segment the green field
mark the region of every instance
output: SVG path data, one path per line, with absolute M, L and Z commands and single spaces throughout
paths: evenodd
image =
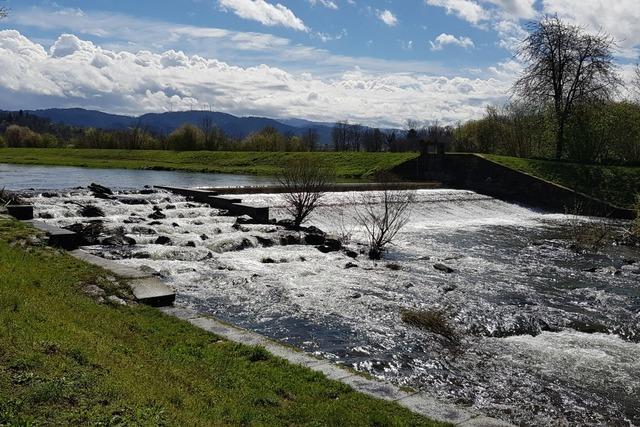
M 527 159 L 483 154 L 482 156 L 503 165 L 558 184 L 608 202 L 616 206 L 627 208 L 633 208 L 637 197 L 640 193 L 640 167 L 607 166 L 599 165 L 587 165 L 574 163 Z
M 151 169 L 220 173 L 236 173 L 262 175 L 275 175 L 289 160 L 304 157 L 310 157 L 333 166 L 339 179 L 366 179 L 371 177 L 378 171 L 386 171 L 410 159 L 417 157 L 418 153 L 376 153 L 354 152 L 315 152 L 311 153 L 291 152 L 223 152 L 200 151 L 196 152 L 182 152 L 151 150 L 111 150 L 89 149 L 68 149 L 0 148 L 0 163 L 6 163 L 40 165 L 59 165 L 98 168 Z
M 185 322 L 164 315 L 158 310 L 143 306 L 99 305 L 80 291 L 87 284 L 100 284 L 108 293 L 127 297 L 127 284 L 107 280 L 105 271 L 81 262 L 65 254 L 30 241 L 34 231 L 15 221 L 0 219 L 0 425 L 166 425 L 187 426 L 212 425 L 437 425 L 395 404 L 376 400 L 359 393 L 340 383 L 327 380 L 323 375 L 270 356 L 264 349 L 236 344 L 202 331 Z

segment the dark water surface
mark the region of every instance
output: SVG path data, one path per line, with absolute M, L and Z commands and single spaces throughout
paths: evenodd
M 55 190 L 86 186 L 94 182 L 110 187 L 120 189 L 126 189 L 139 188 L 146 185 L 155 186 L 200 187 L 210 186 L 215 187 L 230 187 L 268 185 L 274 183 L 273 178 L 247 175 L 198 173 L 188 172 L 115 169 L 100 169 L 60 166 L 48 166 L 14 165 L 0 163 L 0 188 L 11 190 Z

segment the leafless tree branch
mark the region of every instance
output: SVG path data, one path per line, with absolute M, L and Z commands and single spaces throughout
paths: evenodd
M 309 216 L 317 207 L 320 200 L 324 195 L 334 178 L 334 171 L 329 167 L 309 158 L 302 158 L 290 162 L 277 177 L 280 184 L 285 190 L 284 195 L 285 209 L 293 218 L 295 227 L 298 227 L 307 220 Z
M 387 188 L 379 192 L 361 192 L 354 201 L 355 218 L 357 223 L 363 227 L 369 243 L 369 258 L 374 259 L 380 259 L 385 249 L 393 240 L 399 231 L 406 225 L 409 220 L 410 207 L 415 200 L 415 191 L 392 191 Z

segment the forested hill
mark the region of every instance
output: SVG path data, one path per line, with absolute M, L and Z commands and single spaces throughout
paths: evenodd
M 190 111 L 155 113 L 146 114 L 138 117 L 111 114 L 97 111 L 73 108 L 75 109 L 52 109 L 27 111 L 31 114 L 51 120 L 50 122 L 86 128 L 95 128 L 109 130 L 122 130 L 135 127 L 141 127 L 158 134 L 166 135 L 185 124 L 192 124 L 200 127 L 207 126 L 216 126 L 230 137 L 240 139 L 244 138 L 267 127 L 272 127 L 282 134 L 296 135 L 300 136 L 310 129 L 316 129 L 320 144 L 325 145 L 330 144 L 332 125 L 301 120 L 297 121 L 286 121 L 290 124 L 283 123 L 277 120 L 261 117 L 239 117 L 225 113 L 204 111 Z

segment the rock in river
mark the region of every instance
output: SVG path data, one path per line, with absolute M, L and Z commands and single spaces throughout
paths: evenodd
M 438 264 L 434 264 L 434 269 L 449 274 L 453 273 L 456 271 L 454 269 L 443 264 L 439 263 Z
M 155 240 L 155 244 L 160 245 L 170 245 L 172 242 L 170 238 L 166 236 L 160 236 Z

